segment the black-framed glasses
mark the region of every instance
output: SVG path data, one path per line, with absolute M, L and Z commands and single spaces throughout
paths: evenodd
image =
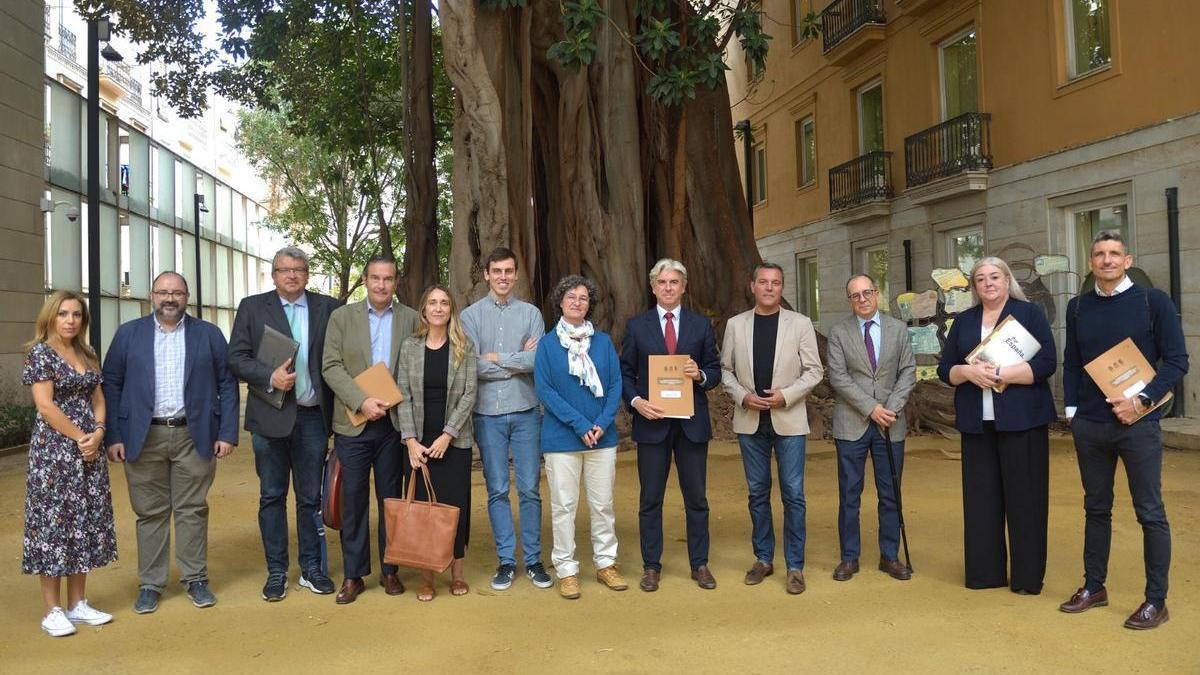
M 282 275 L 293 274 L 304 274 L 308 273 L 308 267 L 274 267 L 274 272 Z
M 867 289 L 863 291 L 847 295 L 847 298 L 854 301 L 868 300 L 875 295 L 878 291 L 874 289 Z
M 187 296 L 187 292 L 183 291 L 174 291 L 158 290 L 153 292 L 154 296 L 161 299 L 174 299 L 176 300 L 185 298 Z

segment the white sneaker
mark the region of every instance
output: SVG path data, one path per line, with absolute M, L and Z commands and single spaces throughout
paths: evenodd
M 42 630 L 52 637 L 58 637 L 70 635 L 76 633 L 76 628 L 67 617 L 61 607 L 54 607 L 44 618 L 41 623 Z
M 83 599 L 72 609 L 66 613 L 66 617 L 72 624 L 83 624 L 93 626 L 103 625 L 109 622 L 113 619 L 112 615 L 95 609 L 88 605 L 86 599 Z

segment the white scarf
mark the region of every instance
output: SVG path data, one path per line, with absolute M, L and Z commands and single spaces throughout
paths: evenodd
M 595 333 L 590 321 L 585 321 L 579 326 L 574 326 L 561 318 L 556 328 L 556 333 L 563 348 L 567 351 L 568 367 L 569 374 L 578 378 L 581 385 L 586 386 L 596 398 L 604 397 L 604 388 L 594 364 L 589 355 L 591 336 Z

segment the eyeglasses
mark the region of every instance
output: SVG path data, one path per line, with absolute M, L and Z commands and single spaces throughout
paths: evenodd
M 154 296 L 161 299 L 182 299 L 187 296 L 187 292 L 183 291 L 170 291 L 161 290 L 152 292 Z
M 307 267 L 275 267 L 274 272 L 282 275 L 295 274 L 305 274 L 309 271 Z
M 587 296 L 577 296 L 572 294 L 568 294 L 563 297 L 569 303 L 589 304 L 591 299 Z
M 875 295 L 878 291 L 874 289 L 868 289 L 861 292 L 851 294 L 847 294 L 847 298 L 854 301 L 868 300 Z

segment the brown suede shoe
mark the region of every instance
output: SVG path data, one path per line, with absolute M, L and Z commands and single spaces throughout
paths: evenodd
M 691 578 L 696 581 L 699 587 L 706 590 L 710 590 L 715 589 L 716 585 L 715 579 L 706 565 L 702 565 L 692 571 Z
M 1154 605 L 1148 602 L 1144 602 L 1124 623 L 1124 627 L 1136 630 L 1146 630 L 1155 628 L 1169 620 L 1169 614 L 1166 607 L 1159 609 Z
M 847 581 L 860 571 L 859 563 L 857 559 L 851 560 L 844 560 L 840 562 L 833 573 L 833 579 L 837 581 Z
M 893 578 L 902 581 L 906 581 L 911 579 L 912 573 L 910 569 L 897 560 L 889 560 L 881 557 L 879 564 L 879 569 L 883 571 Z
M 346 578 L 342 586 L 335 599 L 336 604 L 349 604 L 354 602 L 357 598 L 365 589 L 365 584 L 361 578 Z
M 578 599 L 581 594 L 578 576 L 568 576 L 559 580 L 559 586 L 560 596 L 566 599 Z
M 797 595 L 803 593 L 806 589 L 806 584 L 802 570 L 789 570 L 786 585 L 786 589 L 789 594 Z
M 627 582 L 618 570 L 616 564 L 597 570 L 596 575 L 597 580 L 608 588 L 615 591 L 625 591 L 628 587 Z
M 396 573 L 389 574 L 382 574 L 380 580 L 380 584 L 384 589 L 386 594 L 393 596 L 403 594 L 406 589 Z
M 1087 610 L 1093 607 L 1104 606 L 1108 605 L 1107 591 L 1103 588 L 1093 593 L 1088 591 L 1084 588 L 1080 588 L 1076 592 L 1069 600 L 1061 604 L 1059 608 L 1061 612 L 1070 613 L 1079 613 Z
M 773 574 L 773 566 L 769 563 L 765 563 L 761 561 L 756 561 L 749 571 L 745 574 L 744 583 L 747 585 L 756 585 L 761 584 L 764 578 Z
M 659 590 L 660 576 L 660 571 L 650 568 L 645 568 L 639 586 L 644 592 L 653 592 Z

